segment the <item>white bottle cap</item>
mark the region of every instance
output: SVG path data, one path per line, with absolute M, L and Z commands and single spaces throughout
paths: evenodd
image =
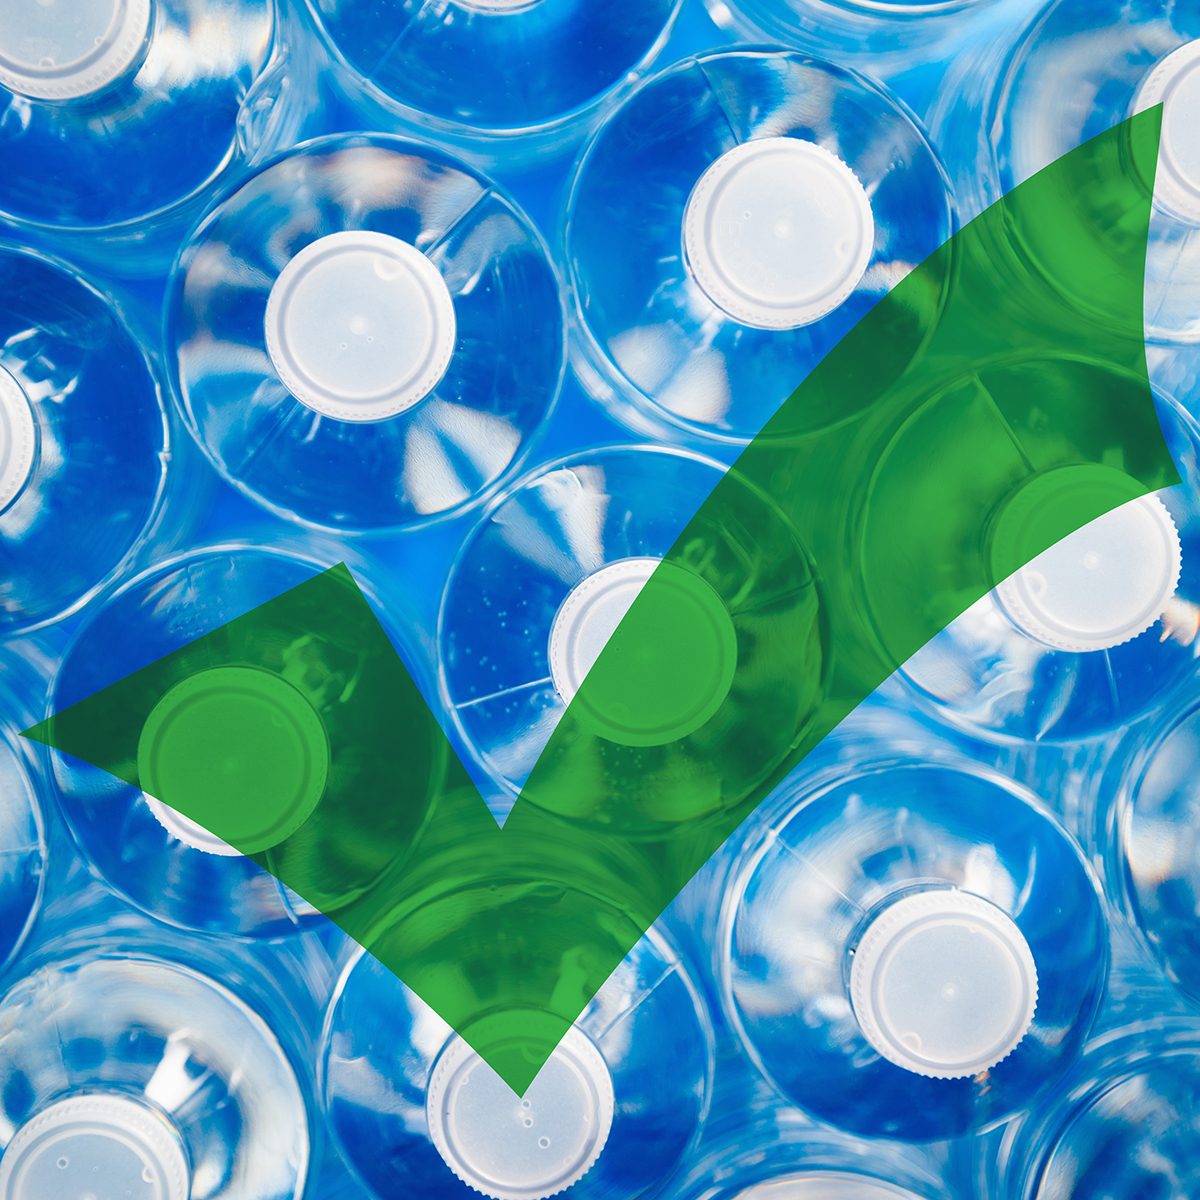
M 150 712 L 140 733 L 137 751 L 138 775 L 144 786 L 174 797 L 184 795 L 209 804 L 215 788 L 225 788 L 224 777 L 256 764 L 260 775 L 251 784 L 256 803 L 224 815 L 239 829 L 235 840 L 250 853 L 265 851 L 284 842 L 307 822 L 325 793 L 330 767 L 328 740 L 321 718 L 306 698 L 286 680 L 264 669 L 233 666 L 211 668 L 186 678 L 167 691 Z M 147 791 L 142 792 L 151 813 L 170 834 L 189 847 L 209 854 L 232 856 L 241 852 Z M 218 746 L 232 746 L 228 761 L 213 765 L 213 753 Z
M 281 380 L 296 399 L 318 413 L 344 421 L 364 422 L 386 419 L 412 408 L 436 387 L 450 363 L 457 337 L 454 303 L 440 271 L 417 248 L 394 236 L 364 231 L 347 231 L 320 238 L 295 255 L 281 272 L 270 292 L 265 320 L 265 337 L 270 358 Z
M 948 1079 L 973 1076 L 997 1064 L 1017 1046 L 1031 1026 L 1037 1003 L 1037 970 L 1026 940 L 1012 919 L 994 904 L 969 893 L 947 888 L 908 894 L 888 906 L 870 923 L 855 952 L 851 972 L 851 1000 L 862 1032 L 873 1048 L 891 1063 L 923 1076 Z
M 187 1200 L 190 1190 L 190 1171 L 181 1139 L 166 1119 L 134 1099 L 110 1093 L 95 1093 L 63 1099 L 42 1110 L 18 1129 L 0 1158 L 0 1200 L 174 1200 Z
M 439 1057 L 430 1078 L 425 1106 L 432 1139 L 446 1164 L 462 1182 L 494 1200 L 540 1200 L 568 1188 L 584 1176 L 598 1158 L 608 1138 L 614 1116 L 614 1093 L 610 1072 L 598 1049 L 579 1029 L 571 1027 L 522 1099 L 460 1037 L 453 1037 Z
M 1134 112 L 1140 112 L 1160 103 L 1164 105 L 1155 198 L 1160 207 L 1175 216 L 1190 223 L 1200 224 L 1200 117 L 1200 40 L 1194 40 L 1178 48 L 1159 62 L 1142 83 L 1134 102 Z
M 727 152 L 704 172 L 688 200 L 684 224 L 685 260 L 696 282 L 714 304 L 740 324 L 781 331 L 811 324 L 834 310 L 855 291 L 873 255 L 875 229 L 870 199 L 855 173 L 836 155 L 814 143 L 789 136 L 748 141 Z
M 151 27 L 151 0 L 8 0 L 0 6 L 0 85 L 28 98 L 46 100 L 71 100 L 96 93 L 120 78 L 136 62 Z
M 653 557 L 636 557 L 613 562 L 590 574 L 574 587 L 558 610 L 551 627 L 548 654 L 553 684 L 565 703 L 571 704 L 585 677 L 648 580 L 658 570 L 657 584 L 662 586 L 676 617 L 675 634 L 687 646 L 688 662 L 703 681 L 692 690 L 670 690 L 662 695 L 641 697 L 642 705 L 631 699 L 622 712 L 587 710 L 588 721 L 605 737 L 625 745 L 657 745 L 679 740 L 703 726 L 723 704 L 731 686 L 737 664 L 737 636 L 727 608 L 716 591 L 693 571 Z M 663 651 L 663 670 L 671 670 L 672 647 Z
M 733 1200 L 920 1200 L 915 1194 L 883 1180 L 841 1171 L 813 1171 L 789 1175 L 754 1185 L 736 1195 Z
M 36 428 L 32 411 L 25 394 L 18 382 L 4 368 L 0 367 L 0 512 L 6 510 L 24 488 L 32 472 L 36 449 Z
M 1060 651 L 1080 653 L 1110 649 L 1144 633 L 1164 612 L 1177 587 L 1181 570 L 1181 540 L 1168 510 L 1157 496 L 1147 495 L 1123 503 L 1062 540 L 1002 581 L 994 591 L 998 602 L 1015 626 L 1028 637 Z M 1058 494 L 1067 499 L 1075 487 L 1089 491 L 1103 485 L 1103 475 L 1091 467 L 1067 467 L 1034 477 L 1007 502 L 996 523 L 992 550 L 1016 540 L 1021 525 Z M 1131 481 L 1120 472 L 1113 472 L 1113 499 L 1129 495 Z
M 188 847 L 208 854 L 225 857 L 239 856 L 241 852 L 198 824 L 151 795 L 143 792 L 143 797 L 153 817 L 172 837 Z

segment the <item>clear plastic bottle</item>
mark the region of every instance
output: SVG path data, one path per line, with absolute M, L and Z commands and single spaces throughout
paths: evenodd
M 1063 743 L 1119 729 L 1157 710 L 1194 670 L 1200 626 L 1200 564 L 1197 458 L 1200 436 L 1192 419 L 1173 401 L 1157 396 L 1157 413 L 1184 484 L 1120 504 L 1134 490 L 1123 470 L 1124 452 L 1111 433 L 1120 423 L 1096 420 L 1095 397 L 1112 388 L 1085 363 L 1049 375 L 1039 362 L 1019 363 L 963 378 L 930 403 L 929 413 L 944 403 L 986 403 L 1010 426 L 1014 440 L 1014 459 L 988 468 L 1011 475 L 1012 492 L 984 529 L 963 526 L 964 557 L 993 554 L 1050 503 L 1067 503 L 1080 478 L 1092 486 L 1100 482 L 1093 469 L 1046 465 L 1046 447 L 1038 448 L 1038 389 L 1051 386 L 1078 399 L 1077 441 L 1110 467 L 1114 510 L 1063 540 L 980 599 L 901 667 L 901 676 L 941 717 L 986 737 Z M 922 430 L 937 424 L 916 417 L 895 443 L 902 458 L 921 444 Z M 888 450 L 875 480 L 876 512 L 885 507 Z M 872 602 L 882 614 L 894 601 L 883 578 Z M 921 453 L 939 453 L 930 443 Z
M 556 401 L 565 362 L 564 325 L 557 278 L 542 239 L 519 209 L 487 179 L 430 147 L 383 136 L 322 138 L 267 165 L 213 211 L 193 235 L 175 268 L 166 319 L 169 366 L 178 403 L 202 448 L 231 483 L 272 511 L 319 526 L 358 531 L 408 529 L 455 515 L 481 499 L 524 458 Z
M 439 673 L 444 703 L 483 770 L 515 796 L 586 674 L 640 590 L 722 475 L 720 464 L 685 451 L 629 445 L 585 451 L 537 468 L 493 504 L 462 547 L 447 583 L 439 619 Z M 804 713 L 818 702 L 811 673 L 796 672 L 772 641 L 772 620 L 807 622 L 815 645 L 821 638 L 814 582 L 796 574 L 806 559 L 789 524 L 748 488 L 745 503 L 755 509 L 757 543 L 748 553 L 739 517 L 718 515 L 697 561 L 674 560 L 664 566 L 678 592 L 679 643 L 663 649 L 663 670 L 691 669 L 696 684 L 676 710 L 655 712 L 664 725 L 648 741 L 633 712 L 592 713 L 600 735 L 619 746 L 658 746 L 657 753 L 679 755 L 680 777 L 699 789 L 706 768 L 682 740 L 730 706 L 749 706 L 769 695 L 779 711 Z M 782 725 L 752 747 L 726 746 L 733 759 L 783 756 L 795 730 Z M 731 609 L 722 597 L 752 596 L 745 609 Z M 725 770 L 733 760 L 713 752 Z
M 1165 975 L 1195 1003 L 1200 1004 L 1200 944 L 1196 932 L 1197 913 L 1200 909 L 1200 814 L 1195 793 L 1196 770 L 1200 763 L 1200 714 L 1193 694 L 1186 693 L 1153 726 L 1137 729 L 1115 748 L 1107 771 L 1096 783 L 1090 833 L 1105 873 L 1107 889 L 1115 907 L 1141 932 Z
M 931 742 L 919 760 L 858 763 L 793 792 L 786 787 L 741 845 L 741 867 L 726 892 L 714 954 L 726 1011 L 752 1059 L 781 1093 L 819 1120 L 856 1133 L 921 1141 L 947 1138 L 996 1125 L 1017 1111 L 1076 1058 L 1101 1000 L 1107 968 L 1107 927 L 1099 890 L 1076 845 L 1032 796 L 972 763 L 947 756 Z
M 950 1194 L 934 1163 L 910 1146 L 882 1141 L 864 1141 L 805 1121 L 795 1113 L 765 1108 L 731 1115 L 718 1139 L 709 1139 L 689 1167 L 687 1180 L 671 1193 L 680 1200 L 943 1200 Z
M 558 149 L 579 138 L 613 94 L 627 87 L 651 62 L 667 40 L 682 0 L 617 0 L 600 8 L 583 0 L 381 0 L 367 9 L 355 0 L 307 0 L 310 15 L 353 88 L 364 91 L 415 132 L 451 143 L 459 149 L 507 165 Z
M 955 125 L 954 106 L 948 103 L 936 126 L 950 158 L 960 163 L 956 176 L 972 210 L 978 210 L 1080 144 L 1142 110 L 1163 102 L 1164 121 L 1146 268 L 1146 327 L 1150 340 L 1194 342 L 1200 335 L 1200 139 L 1194 113 L 1200 90 L 1200 7 L 1191 2 L 1166 4 L 1153 0 L 1054 0 L 1004 40 L 1011 49 L 997 70 L 980 73 L 991 82 L 981 118 L 989 136 L 980 138 L 976 121 Z M 1128 239 L 1137 231 L 1124 231 L 1112 214 L 1092 213 L 1119 256 L 1129 252 Z M 1051 258 L 1062 249 L 1047 239 L 1024 247 L 1033 256 Z
M 898 98 L 862 75 L 789 51 L 754 48 L 712 52 L 682 60 L 646 83 L 610 116 L 580 160 L 566 211 L 565 250 L 578 334 L 574 364 L 583 383 L 611 414 L 637 431 L 672 440 L 707 438 L 737 443 L 750 439 L 833 346 L 896 284 L 952 234 L 953 214 L 945 171 L 915 119 Z M 939 294 L 896 316 L 894 336 L 917 350 L 939 305 Z M 812 414 L 816 427 L 836 421 L 842 414 L 833 408 Z M 863 364 L 864 387 L 876 387 L 871 364 Z
M 753 40 L 769 38 L 838 60 L 858 64 L 872 71 L 893 73 L 940 56 L 948 39 L 969 40 L 983 12 L 1003 5 L 1003 0 L 705 0 L 715 22 Z
M 275 936 L 313 925 L 317 912 L 261 868 L 188 818 L 112 775 L 72 757 L 47 751 L 60 805 L 84 858 L 116 891 L 153 916 L 181 927 L 248 936 Z M 49 708 L 57 712 L 318 574 L 327 564 L 302 554 L 232 544 L 191 551 L 133 579 L 105 599 L 73 638 L 57 673 Z M 334 722 L 359 666 L 331 639 L 300 628 L 281 649 L 281 676 L 307 700 L 310 721 Z M 162 727 L 148 720 L 142 732 L 138 753 L 152 754 Z M 362 853 L 371 843 L 370 830 L 346 838 Z M 316 764 L 305 779 L 326 777 Z M 329 862 L 329 879 L 338 876 L 335 862 Z M 356 864 L 359 879 L 366 865 L 365 859 Z M 233 646 L 229 662 L 241 662 Z M 263 648 L 250 646 L 252 656 Z
M 21 949 L 39 913 L 42 902 L 46 864 L 46 839 L 39 805 L 32 781 L 29 756 L 19 740 L 22 700 L 16 690 L 27 683 L 27 671 L 11 648 L 0 649 L 0 824 L 0 976 Z
M 109 950 L 102 942 L 75 956 L 44 961 L 10 988 L 0 1002 L 0 1194 L 3 1200 L 61 1200 L 65 1197 L 133 1197 L 150 1200 L 298 1200 L 304 1188 L 309 1159 L 309 1114 L 297 1077 L 272 1030 L 241 998 L 206 974 L 165 958 Z
M 149 535 L 161 508 L 169 459 L 168 427 L 156 376 L 124 318 L 96 288 L 63 262 L 11 246 L 0 246 L 0 633 L 36 628 L 77 609 L 122 567 Z
M 0 14 L 0 214 L 35 235 L 69 245 L 72 253 L 117 274 L 154 275 L 169 264 L 188 225 L 196 219 L 213 190 L 265 149 L 293 139 L 304 111 L 301 57 L 286 54 L 275 0 L 97 0 L 71 5 L 44 0 L 11 0 Z
M 1194 1020 L 1145 1012 L 1140 1019 L 1097 1038 L 1063 1084 L 1046 1090 L 1033 1110 L 1006 1128 L 990 1158 L 982 1164 L 987 1196 L 999 1200 L 1191 1200 L 1200 1188 L 1200 1025 Z
M 654 1193 L 694 1149 L 708 1109 L 713 1055 L 711 1027 L 684 968 L 663 936 L 653 931 L 637 944 L 570 1030 L 524 1096 L 519 1098 L 441 1019 L 373 958 L 359 953 L 348 966 L 326 1020 L 320 1069 L 324 1102 L 333 1133 L 357 1176 L 381 1200 L 400 1195 L 466 1200 L 479 1193 L 494 1200 L 533 1200 L 561 1193 L 590 1200 L 633 1200 Z

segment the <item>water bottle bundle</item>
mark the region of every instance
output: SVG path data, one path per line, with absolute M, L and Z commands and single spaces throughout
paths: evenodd
M 392 1197 L 621 1200 L 1186 1200 L 1200 1191 L 1200 839 L 1197 648 L 1200 644 L 1200 301 L 1200 5 L 1110 0 L 380 0 L 0 0 L 0 1200 L 388 1200 Z M 754 742 L 721 741 L 722 762 L 787 756 L 800 720 L 823 705 L 828 672 L 795 672 L 779 630 L 802 630 L 805 654 L 830 656 L 820 570 L 771 496 L 745 488 L 759 540 L 718 524 L 697 553 L 665 556 L 735 456 L 843 337 L 971 216 L 1088 138 L 1161 101 L 1165 115 L 1145 281 L 1157 414 L 1183 483 L 1116 507 L 1006 579 L 915 656 L 778 787 L 619 966 L 521 1097 L 432 1008 L 320 914 L 350 901 L 327 847 L 354 844 L 365 883 L 396 866 L 370 828 L 302 843 L 328 893 L 303 898 L 196 822 L 133 785 L 19 734 L 343 560 L 501 819 L 650 574 L 670 585 L 675 622 L 659 652 L 687 685 L 575 711 L 619 755 L 674 756 L 694 792 L 712 785 L 682 745 L 739 711 L 789 713 Z M 995 411 L 1011 431 L 1013 459 L 995 468 L 1006 499 L 960 544 L 993 563 L 1083 485 L 1076 467 L 1035 468 L 1046 387 L 1120 498 L 1137 467 L 1097 411 L 1115 391 L 1102 365 L 1017 358 L 943 383 L 878 449 L 869 486 L 883 513 L 920 508 L 893 464 L 957 453 L 948 407 Z M 210 708 L 235 740 L 241 713 L 271 712 L 287 826 L 249 832 L 269 847 L 313 821 L 330 773 L 368 770 L 319 753 L 345 724 L 365 667 L 336 636 L 295 627 L 268 648 L 275 673 L 242 674 L 236 712 L 218 670 L 173 681 L 131 751 L 140 772 L 179 758 L 177 715 Z M 935 275 L 889 331 L 901 353 L 860 364 L 864 394 L 921 353 L 950 282 Z M 890 628 L 886 580 L 864 579 L 862 600 L 882 643 Z M 836 427 L 855 407 L 852 394 L 806 413 L 807 432 Z M 1012 249 L 1037 269 L 1072 249 L 1045 237 Z M 1089 216 L 1119 249 L 1128 231 L 1098 206 Z M 681 797 L 663 794 L 653 820 L 675 821 Z

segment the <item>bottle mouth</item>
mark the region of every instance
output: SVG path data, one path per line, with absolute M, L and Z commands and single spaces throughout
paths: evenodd
M 650 636 L 637 639 L 646 648 L 622 661 L 620 672 L 606 672 L 588 685 L 575 708 L 587 725 L 606 739 L 628 746 L 662 745 L 687 737 L 714 716 L 729 694 L 737 664 L 737 636 L 729 611 L 714 589 L 691 570 L 654 557 L 636 557 L 613 562 L 588 575 L 568 594 L 552 621 L 549 644 L 551 678 L 561 699 L 570 706 L 601 652 L 653 574 L 656 585 L 639 609 L 639 619 Z
M 44 1109 L 18 1128 L 0 1159 L 0 1200 L 87 1200 L 104 1196 L 136 1197 L 140 1200 L 187 1200 L 191 1185 L 188 1159 L 179 1134 L 165 1117 L 133 1098 L 111 1093 L 95 1093 L 65 1098 Z
M 377 422 L 406 412 L 430 394 L 442 379 L 452 359 L 456 337 L 455 303 L 439 270 L 419 249 L 396 237 L 367 231 L 346 231 L 322 237 L 290 259 L 270 291 L 265 319 L 265 338 L 269 357 L 282 383 L 298 401 L 320 414 L 347 422 Z
M 611 1073 L 599 1050 L 581 1030 L 572 1026 L 522 1098 L 517 1096 L 465 1041 L 455 1036 L 441 1052 L 430 1076 L 426 1102 L 428 1125 L 436 1148 L 449 1169 L 468 1186 L 494 1200 L 541 1200 L 571 1187 L 589 1171 L 601 1154 L 611 1130 L 615 1105 Z
M 718 309 L 740 324 L 770 330 L 787 330 L 815 323 L 845 302 L 857 288 L 874 254 L 875 228 L 870 198 L 852 169 L 835 154 L 815 143 L 792 137 L 770 137 L 742 143 L 712 163 L 696 184 L 686 206 L 683 233 L 685 260 L 693 280 Z
M 219 667 L 200 672 L 180 682 L 163 696 L 145 722 L 138 743 L 138 777 L 152 813 L 173 836 L 192 848 L 211 854 L 262 853 L 284 842 L 309 819 L 325 791 L 330 765 L 328 740 L 321 719 L 305 697 L 287 681 L 262 669 L 243 667 Z M 225 837 L 219 837 L 185 814 L 211 814 L 211 822 Z
M 0 7 L 0 85 L 29 99 L 70 101 L 98 93 L 122 77 L 137 62 L 150 31 L 152 11 L 150 0 L 17 0 Z
M 1180 537 L 1169 512 L 1158 496 L 1144 495 L 1129 499 L 1140 488 L 1126 474 L 1111 468 L 1080 466 L 1057 469 L 1032 477 L 1006 501 L 993 522 L 990 548 L 996 576 L 1021 557 L 1020 547 L 1037 543 L 1036 531 L 1043 514 L 1079 509 L 1093 512 L 1099 500 L 1116 506 L 1049 548 L 996 585 L 995 594 L 1000 607 L 1019 631 L 1041 644 L 1063 652 L 1084 653 L 1114 648 L 1144 633 L 1163 614 L 1178 585 L 1182 564 Z
M 37 429 L 31 406 L 22 387 L 8 371 L 0 366 L 0 513 L 6 511 L 22 493 L 32 475 L 37 451 Z
M 1037 1003 L 1037 968 L 1026 939 L 1011 917 L 986 899 L 952 888 L 913 892 L 889 904 L 870 923 L 854 951 L 850 982 L 852 1007 L 866 1040 L 886 1060 L 917 1075 L 945 1079 L 971 1077 L 996 1066 L 1018 1046 L 1032 1025 Z
M 1195 116 L 1200 110 L 1200 40 L 1194 40 L 1178 48 L 1161 60 L 1145 78 L 1134 100 L 1133 112 L 1141 112 L 1160 103 L 1164 106 L 1157 174 L 1154 195 L 1157 206 L 1174 217 L 1191 224 L 1200 224 L 1200 123 Z

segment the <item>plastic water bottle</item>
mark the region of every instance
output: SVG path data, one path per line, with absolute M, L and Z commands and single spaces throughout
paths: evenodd
M 309 1159 L 308 1111 L 295 1072 L 271 1030 L 256 1012 L 214 979 L 178 962 L 109 950 L 101 943 L 74 957 L 47 961 L 9 988 L 0 1005 L 0 1192 L 2 1200 L 51 1200 L 94 1196 L 170 1200 L 203 1196 L 218 1200 L 297 1200 L 303 1191 Z
M 690 1166 L 687 1180 L 671 1192 L 681 1200 L 941 1200 L 949 1194 L 934 1165 L 912 1147 L 893 1142 L 861 1140 L 807 1122 L 792 1111 L 760 1106 L 756 1112 L 730 1113 L 718 1138 L 709 1138 Z
M 1107 977 L 1107 928 L 1099 891 L 1079 849 L 1033 797 L 975 764 L 947 757 L 932 743 L 918 760 L 863 763 L 782 791 L 769 824 L 757 826 L 743 844 L 740 870 L 726 893 L 715 952 L 725 1007 L 750 1056 L 778 1091 L 820 1121 L 861 1134 L 919 1140 L 941 1139 L 993 1126 L 1016 1112 L 1075 1058 L 1092 1023 Z
M 1081 444 L 1112 445 L 1095 459 L 1111 463 L 1114 510 L 1065 539 L 999 585 L 903 665 L 902 675 L 941 716 L 979 733 L 1038 742 L 1061 742 L 1091 737 L 1126 725 L 1160 707 L 1193 671 L 1200 628 L 1200 563 L 1198 559 L 1197 456 L 1200 446 L 1196 424 L 1172 401 L 1158 398 L 1159 420 L 1185 484 L 1120 505 L 1131 484 L 1117 466 L 1123 456 L 1112 435 L 1096 430 L 1086 368 L 1067 384 L 1079 392 Z M 1053 500 L 1067 501 L 1079 478 L 1098 486 L 1095 470 L 1067 467 L 1037 472 L 1020 466 L 1027 478 L 1016 487 L 984 530 L 963 528 L 962 543 L 988 555 Z M 999 397 L 1011 417 L 1013 390 L 1039 370 L 1033 363 L 1006 376 L 969 381 L 979 395 Z
M 447 583 L 439 619 L 439 669 L 443 701 L 483 771 L 515 795 L 560 718 L 614 630 L 683 528 L 722 477 L 722 466 L 689 452 L 647 447 L 610 447 L 586 451 L 539 467 L 494 503 L 462 546 Z M 670 745 L 698 729 L 728 704 L 752 704 L 770 694 L 777 711 L 802 712 L 817 702 L 812 676 L 798 677 L 775 651 L 769 631 L 774 616 L 786 622 L 810 613 L 813 644 L 820 642 L 814 585 L 797 577 L 796 566 L 806 560 L 790 526 L 761 497 L 753 496 L 757 542 L 748 548 L 735 521 L 706 529 L 704 558 L 695 562 L 675 560 L 663 566 L 678 596 L 678 644 L 663 651 L 664 669 L 677 670 L 686 659 L 695 675 L 695 689 L 685 689 L 677 709 L 656 709 L 652 742 L 631 712 L 591 712 L 590 717 L 603 738 L 622 746 L 660 745 L 663 753 L 687 753 Z M 757 586 L 778 598 L 772 612 L 732 610 L 722 597 L 751 594 Z M 767 733 L 752 754 L 782 753 L 795 730 L 791 725 L 774 740 Z M 724 747 L 734 760 L 747 758 L 745 746 Z M 699 781 L 694 758 L 683 777 Z M 743 672 L 744 684 L 733 690 L 734 670 Z
M 576 369 L 588 390 L 616 417 L 637 431 L 675 440 L 702 437 L 738 442 L 751 438 L 824 356 L 903 276 L 936 249 L 954 229 L 944 168 L 914 118 L 897 98 L 863 76 L 793 52 L 742 48 L 684 59 L 646 83 L 608 119 L 586 151 L 574 181 L 566 215 L 566 251 L 578 333 Z M 894 331 L 917 351 L 938 301 L 931 295 L 928 310 L 906 312 Z M 812 413 L 814 428 L 839 420 L 843 411 Z
M 167 424 L 156 379 L 139 344 L 121 316 L 96 288 L 59 260 L 0 245 L 0 633 L 46 624 L 83 604 L 135 551 L 157 519 L 165 483 L 168 452 Z
M 153 916 L 182 927 L 250 936 L 276 936 L 313 924 L 317 911 L 236 850 L 156 798 L 78 759 L 48 751 L 60 804 L 85 860 L 119 893 Z M 316 575 L 343 555 L 322 562 L 291 552 L 269 551 L 233 544 L 194 551 L 143 573 L 103 600 L 73 640 L 59 668 L 50 701 L 51 711 L 59 711 Z M 339 705 L 351 688 L 357 667 L 331 639 L 314 637 L 309 629 L 296 629 L 294 641 L 284 649 L 281 674 L 311 705 L 310 720 L 320 723 L 336 718 Z M 170 721 L 154 719 L 155 709 L 143 730 L 137 753 L 152 760 L 156 738 L 170 736 Z M 304 779 L 324 779 L 326 769 L 314 762 Z M 187 684 L 193 703 L 200 674 Z M 169 716 L 170 690 L 159 702 Z M 311 813 L 313 804 L 297 803 L 298 812 Z M 369 834 L 363 833 L 362 852 L 371 844 Z
M 714 21 L 753 40 L 768 38 L 830 56 L 837 61 L 859 61 L 873 71 L 895 70 L 937 58 L 947 37 L 968 40 L 977 16 L 990 8 L 1000 7 L 1000 0 L 706 0 Z
M 108 272 L 154 275 L 169 263 L 187 226 L 198 217 L 209 195 L 257 153 L 294 138 L 304 108 L 291 93 L 305 91 L 299 58 L 286 55 L 275 0 L 90 0 L 85 6 L 61 0 L 11 0 L 0 14 L 0 214 L 35 235 L 69 244 L 73 255 L 100 261 Z
M 555 403 L 565 362 L 564 327 L 557 278 L 543 242 L 521 211 L 487 179 L 427 146 L 376 136 L 320 139 L 266 166 L 209 215 L 183 252 L 174 274 L 167 314 L 169 365 L 178 402 L 198 441 L 221 472 L 242 491 L 275 512 L 320 526 L 372 531 L 411 528 L 456 514 L 488 493 L 523 458 Z
M 1019 1200 L 1189 1200 L 1200 1188 L 1200 1024 L 1194 1019 L 1162 1017 L 1152 1011 L 1095 1041 L 1062 1087 L 1046 1089 L 1034 1110 L 1007 1128 L 992 1159 L 983 1165 L 989 1197 Z
M 963 190 L 977 197 L 969 207 L 981 208 L 1089 138 L 1158 103 L 1164 104 L 1164 122 L 1147 259 L 1146 332 L 1151 339 L 1194 341 L 1200 334 L 1200 133 L 1193 115 L 1200 92 L 1200 12 L 1194 4 L 1163 4 L 1149 0 L 1055 0 L 1025 24 L 1000 70 L 992 75 L 990 98 L 983 110 L 984 127 L 994 134 L 979 140 L 976 125 L 969 137 L 988 149 L 981 157 L 966 155 L 960 177 Z M 1128 238 L 1110 214 L 1091 214 L 1121 255 L 1129 253 Z M 1031 243 L 1026 249 L 1036 257 L 1058 253 L 1056 245 Z M 955 138 L 968 137 L 966 124 Z
M 46 853 L 46 843 L 40 810 L 30 773 L 28 759 L 18 740 L 24 714 L 19 696 L 12 693 L 13 677 L 23 678 L 22 665 L 17 662 L 13 650 L 0 650 L 0 797 L 4 798 L 0 806 L 0 975 L 22 947 L 38 913 L 42 898 Z
M 363 91 L 420 136 L 433 136 L 506 165 L 555 149 L 579 136 L 605 101 L 639 75 L 667 40 L 682 0 L 617 0 L 601 8 L 581 0 L 383 0 L 368 10 L 354 0 L 308 0 L 310 15 L 355 91 Z
M 1193 696 L 1184 692 L 1176 706 L 1152 726 L 1137 729 L 1114 754 L 1111 766 L 1096 788 L 1092 832 L 1114 905 L 1131 919 L 1144 936 L 1166 975 L 1186 994 L 1200 1004 L 1200 943 L 1196 935 L 1196 915 L 1200 908 L 1200 831 L 1194 785 L 1200 758 L 1200 713 Z
M 359 954 L 348 966 L 326 1021 L 321 1063 L 325 1107 L 330 1126 L 353 1170 L 376 1197 L 410 1195 L 465 1200 L 480 1193 L 494 1200 L 534 1200 L 562 1192 L 590 1200 L 632 1200 L 653 1193 L 694 1149 L 709 1103 L 713 1050 L 709 1022 L 683 967 L 662 935 L 653 931 L 639 942 L 570 1030 L 521 1099 L 450 1028 L 372 957 Z

